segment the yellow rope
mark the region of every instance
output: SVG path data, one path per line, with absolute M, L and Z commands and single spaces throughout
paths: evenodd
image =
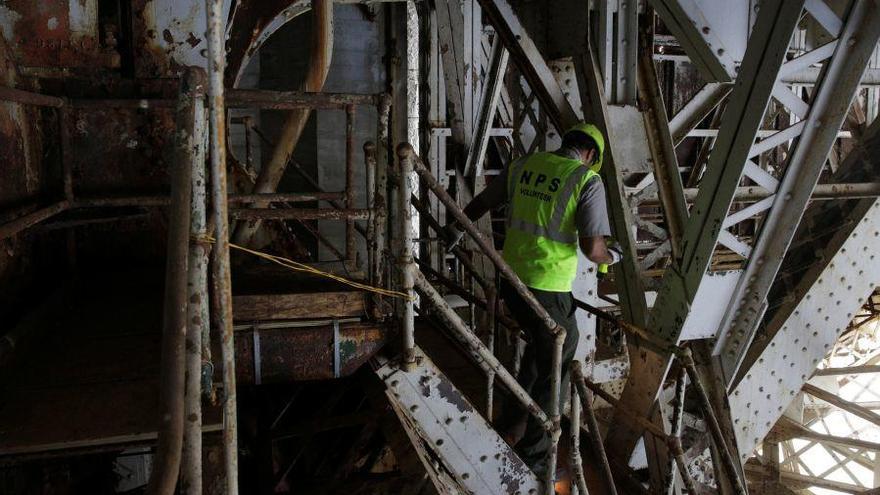
M 409 300 L 415 300 L 408 294 L 401 292 L 372 286 L 353 281 L 337 275 L 323 271 L 308 265 L 296 262 L 290 259 L 250 249 L 233 243 L 229 243 L 230 247 L 267 260 L 285 267 L 294 271 L 308 273 L 313 275 L 331 279 L 346 285 L 359 289 L 390 297 L 397 297 Z M 212 243 L 216 242 L 215 238 L 208 236 L 204 239 Z

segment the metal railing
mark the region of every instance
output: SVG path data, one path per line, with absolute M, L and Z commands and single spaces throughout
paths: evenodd
M 356 230 L 368 240 L 368 261 L 371 265 L 378 262 L 375 254 L 377 243 L 372 241 L 377 218 L 380 224 L 383 220 L 382 203 L 374 197 L 377 179 L 384 180 L 384 173 L 377 173 L 377 167 L 389 154 L 388 123 L 390 111 L 390 96 L 382 94 L 312 93 L 258 90 L 228 90 L 223 101 L 226 108 L 270 109 L 284 110 L 302 108 L 346 111 L 345 138 L 346 145 L 344 166 L 345 186 L 341 191 L 323 191 L 313 179 L 317 192 L 243 194 L 227 194 L 231 218 L 249 221 L 278 220 L 332 220 L 346 222 L 344 255 L 345 261 L 354 262 L 356 254 Z M 162 98 L 138 99 L 69 99 L 9 88 L 0 87 L 0 100 L 58 109 L 60 116 L 61 161 L 64 197 L 47 205 L 36 203 L 21 206 L 7 212 L 0 212 L 0 218 L 10 219 L 0 225 L 0 240 L 10 237 L 71 210 L 85 208 L 146 207 L 167 207 L 172 203 L 169 195 L 117 195 L 109 191 L 101 195 L 77 195 L 72 172 L 71 135 L 66 118 L 72 110 L 118 108 L 143 109 L 174 109 L 175 100 Z M 355 204 L 356 190 L 362 186 L 355 183 L 354 115 L 356 106 L 374 106 L 378 112 L 378 146 L 371 141 L 365 145 L 367 208 L 358 208 Z M 327 201 L 328 208 L 299 208 L 290 205 L 297 203 Z M 367 229 L 357 227 L 355 220 L 368 220 Z
M 664 342 L 643 328 L 625 321 L 587 304 L 576 300 L 576 306 L 618 327 L 639 346 L 651 352 L 675 356 L 679 369 L 674 400 L 671 433 L 667 435 L 662 428 L 646 418 L 635 414 L 620 406 L 620 402 L 595 383 L 585 379 L 580 362 L 572 362 L 572 380 L 576 386 L 589 418 L 592 414 L 593 393 L 612 406 L 623 420 L 636 428 L 642 429 L 664 442 L 672 456 L 667 467 L 668 473 L 666 478 L 667 486 L 663 487 L 663 493 L 672 493 L 675 465 L 688 493 L 696 493 L 693 479 L 689 473 L 681 442 L 682 418 L 684 411 L 684 397 L 687 382 L 691 386 L 707 425 L 720 462 L 723 466 L 734 493 L 746 495 L 746 483 L 736 464 L 735 457 L 731 452 L 718 419 L 718 415 L 700 376 L 690 348 L 685 345 L 674 346 Z M 614 481 L 594 416 L 587 422 L 596 456 L 604 463 L 606 484 L 612 485 Z M 627 466 L 616 466 L 625 471 Z
M 370 283 L 381 287 L 384 282 L 384 248 L 386 236 L 386 209 L 387 165 L 389 152 L 388 127 L 391 104 L 389 95 L 337 94 L 224 89 L 222 83 L 222 32 L 213 32 L 210 60 L 215 69 L 206 77 L 203 69 L 189 68 L 183 72 L 180 95 L 175 99 L 103 99 L 73 100 L 0 86 L 0 101 L 54 108 L 59 112 L 63 197 L 47 205 L 35 202 L 0 213 L 0 240 L 11 237 L 71 210 L 129 207 L 168 208 L 170 212 L 163 349 L 162 353 L 159 439 L 149 493 L 172 493 L 181 477 L 183 493 L 201 493 L 201 392 L 211 384 L 202 384 L 203 366 L 212 371 L 210 322 L 216 322 L 222 362 L 226 493 L 238 493 L 236 394 L 229 251 L 229 218 L 269 220 L 345 220 L 345 261 L 356 260 L 356 230 L 367 239 Z M 318 191 L 298 193 L 227 194 L 225 136 L 226 108 L 292 109 L 296 108 L 339 109 L 346 111 L 345 189 L 337 192 Z M 104 109 L 110 108 L 175 110 L 176 121 L 170 195 L 77 195 L 74 180 L 69 113 L 74 109 Z M 364 145 L 366 173 L 367 208 L 355 208 L 354 111 L 357 105 L 372 105 L 378 109 L 377 145 L 370 141 Z M 327 208 L 295 208 L 296 203 L 326 201 Z M 356 224 L 355 220 L 367 220 L 366 230 Z M 208 25 L 219 30 L 219 17 Z M 205 167 L 205 158 L 210 153 L 210 172 Z
M 432 174 L 408 142 L 397 146 L 398 170 L 398 201 L 396 205 L 401 241 L 398 256 L 398 266 L 402 290 L 413 296 L 413 288 L 422 297 L 422 301 L 432 307 L 439 318 L 465 348 L 472 359 L 490 378 L 486 381 L 491 385 L 495 379 L 502 383 L 516 400 L 538 421 L 550 437 L 551 445 L 547 457 L 547 469 L 545 481 L 546 494 L 553 495 L 557 458 L 558 443 L 560 436 L 560 394 L 562 349 L 567 331 L 553 319 L 495 249 L 491 242 L 484 237 Z M 440 201 L 478 246 L 482 254 L 489 258 L 496 268 L 539 319 L 545 331 L 553 335 L 555 340 L 552 361 L 550 411 L 544 411 L 518 382 L 513 374 L 508 371 L 489 348 L 476 336 L 427 279 L 413 258 L 414 244 L 411 233 L 411 204 L 412 193 L 409 182 L 414 171 L 423 183 Z M 402 320 L 403 367 L 415 365 L 414 313 L 411 309 L 414 302 L 408 301 Z

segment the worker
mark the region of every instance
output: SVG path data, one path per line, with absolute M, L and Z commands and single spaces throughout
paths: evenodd
M 503 258 L 554 320 L 567 330 L 562 353 L 561 409 L 569 382 L 568 370 L 576 349 L 579 333 L 574 315 L 575 307 L 571 288 L 576 277 L 578 245 L 589 261 L 610 266 L 623 258 L 619 245 L 610 241 L 611 234 L 603 185 L 598 173 L 603 159 L 605 140 L 596 125 L 580 122 L 564 134 L 561 147 L 553 152 L 540 152 L 524 156 L 514 161 L 465 207 L 465 215 L 474 222 L 488 211 L 507 204 L 507 226 L 503 248 Z M 526 338 L 527 344 L 521 362 L 518 381 L 544 411 L 550 411 L 552 364 L 554 339 L 511 285 L 504 280 L 500 293 Z M 507 402 L 496 427 L 537 475 L 543 477 L 546 471 L 546 455 L 552 442 L 538 421 L 516 402 Z M 457 244 L 463 236 L 463 229 L 454 222 L 444 228 L 443 236 L 449 246 Z

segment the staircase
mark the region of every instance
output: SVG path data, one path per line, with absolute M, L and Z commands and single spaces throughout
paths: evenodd
M 416 347 L 416 365 L 407 371 L 393 361 L 381 359 L 376 373 L 386 385 L 386 395 L 440 494 L 538 494 L 540 489 L 539 480 L 476 409 L 421 349 Z

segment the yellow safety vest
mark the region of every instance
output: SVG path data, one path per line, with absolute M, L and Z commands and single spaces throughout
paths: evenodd
M 590 179 L 598 174 L 577 160 L 560 156 L 549 152 L 540 152 L 512 165 L 508 173 L 508 222 L 502 256 L 528 287 L 553 292 L 569 292 L 576 276 L 578 239 L 575 217 L 579 196 L 584 186 Z

